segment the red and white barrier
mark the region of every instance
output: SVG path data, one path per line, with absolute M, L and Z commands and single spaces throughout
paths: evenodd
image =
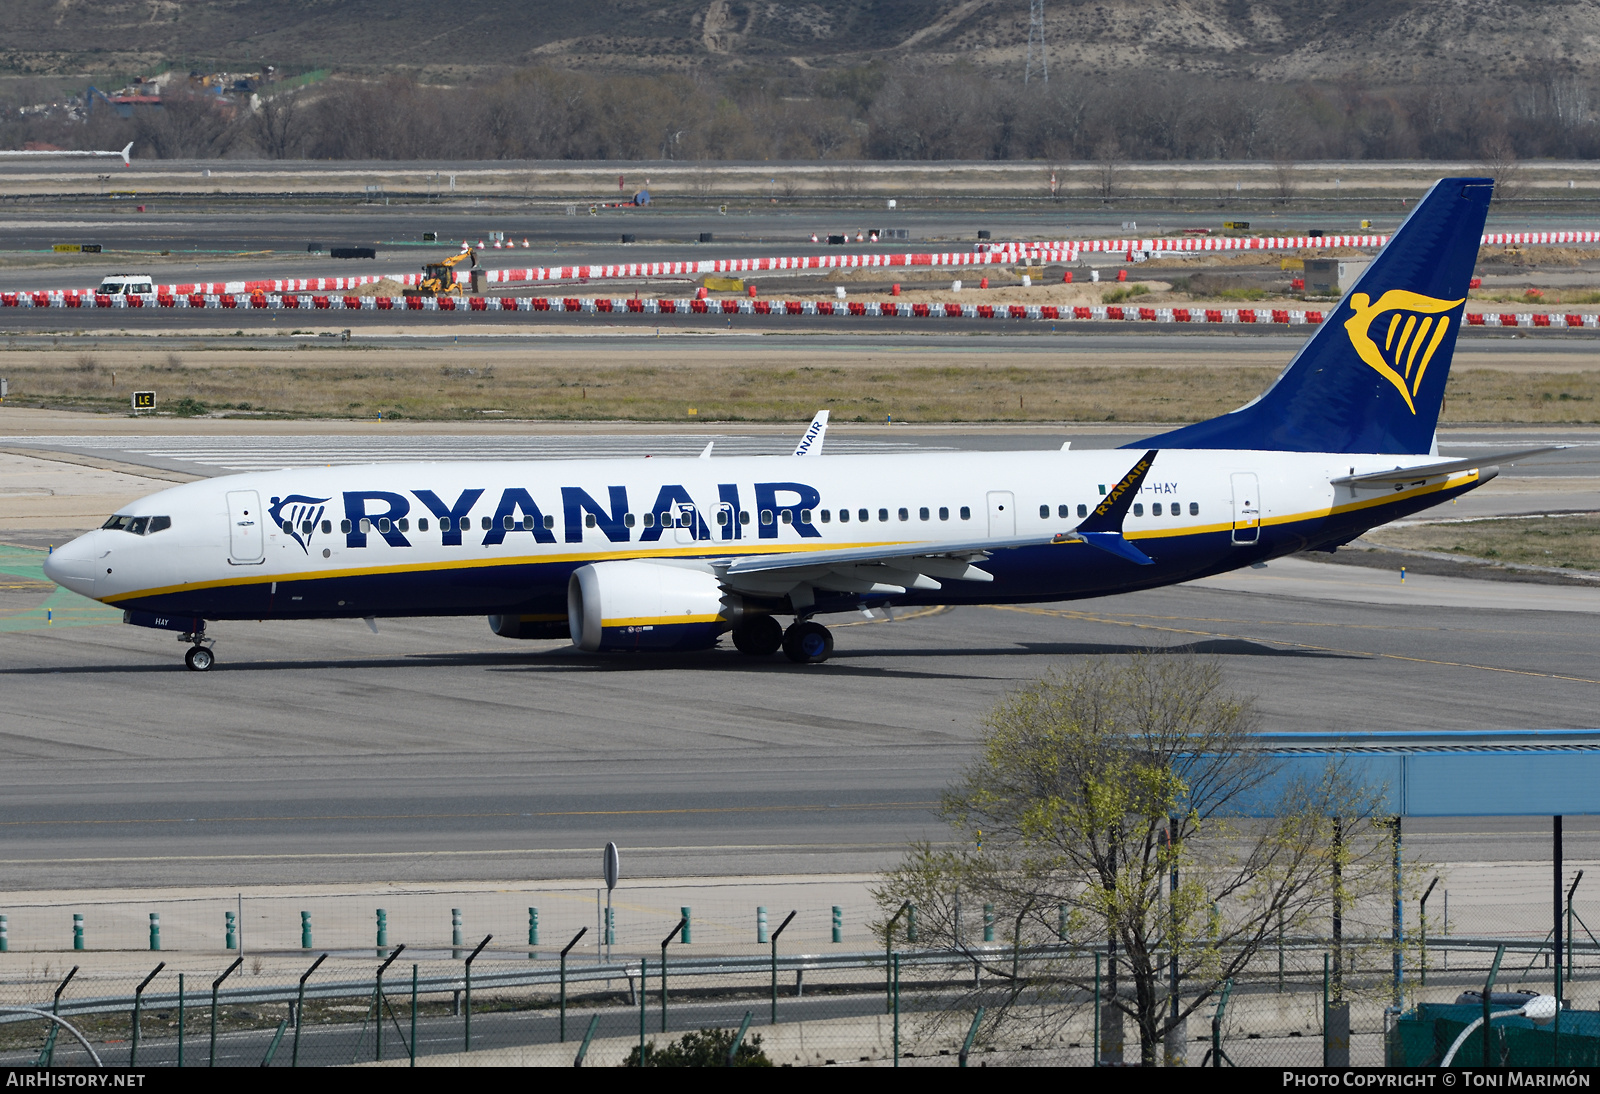
M 1085 254 L 1176 256 L 1235 251 L 1287 251 L 1320 248 L 1377 250 L 1389 241 L 1387 235 L 1366 234 L 1313 237 L 1237 237 L 1215 236 L 1138 239 L 1096 239 L 1008 242 L 981 245 L 982 249 L 966 252 L 843 254 L 484 270 L 488 283 L 505 284 L 701 276 L 709 274 L 756 274 L 768 272 L 911 268 L 916 267 L 952 268 L 1009 264 L 1026 259 L 1038 264 L 1077 261 Z M 156 287 L 161 294 L 344 293 L 384 280 L 414 287 L 421 279 L 419 272 L 332 278 L 290 279 L 164 284 Z M 1485 234 L 1480 241 L 1483 246 L 1600 244 L 1600 231 L 1566 231 L 1558 232 Z M 455 270 L 456 283 L 468 284 L 470 273 Z M 93 290 L 61 290 L 73 296 L 93 295 Z
M 307 293 L 160 293 L 134 297 L 57 292 L 0 292 L 0 307 L 42 308 L 233 309 L 436 311 L 471 313 L 495 311 L 638 314 L 702 314 L 725 315 L 1007 319 L 1063 321 L 1278 325 L 1316 325 L 1325 321 L 1319 310 L 1227 308 L 1183 308 L 1116 306 L 1002 305 L 947 303 L 862 302 L 839 300 L 770 300 L 745 297 L 721 299 L 485 297 L 380 297 Z M 1468 326 L 1534 329 L 1600 329 L 1600 313 L 1465 313 Z

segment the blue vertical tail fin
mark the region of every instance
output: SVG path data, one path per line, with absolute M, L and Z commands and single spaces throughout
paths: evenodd
M 1449 178 L 1438 181 L 1264 395 L 1234 412 L 1129 444 L 1129 448 L 1262 450 L 1400 454 L 1429 453 L 1494 184 L 1488 178 Z

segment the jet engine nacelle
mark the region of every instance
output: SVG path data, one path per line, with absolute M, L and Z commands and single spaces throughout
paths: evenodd
M 703 571 L 642 560 L 627 560 L 586 565 L 574 571 L 569 581 L 568 596 L 570 634 L 574 644 L 585 651 L 706 649 L 712 647 L 739 607 L 735 599 L 726 597 L 716 577 Z

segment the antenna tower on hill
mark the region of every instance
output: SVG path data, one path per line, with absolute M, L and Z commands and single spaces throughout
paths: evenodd
M 1044 0 L 1030 0 L 1030 19 L 1024 84 L 1028 83 L 1035 72 L 1039 74 L 1042 82 L 1048 83 L 1048 63 L 1044 31 Z

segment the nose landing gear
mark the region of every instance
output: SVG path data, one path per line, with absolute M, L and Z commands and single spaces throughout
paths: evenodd
M 216 661 L 212 647 L 215 640 L 207 638 L 203 630 L 181 634 L 178 640 L 183 643 L 188 643 L 191 647 L 185 654 L 185 664 L 192 671 L 208 671 Z
M 833 651 L 833 638 L 828 628 L 809 620 L 793 623 L 783 634 L 783 651 L 788 659 L 798 664 L 819 663 L 826 661 Z

